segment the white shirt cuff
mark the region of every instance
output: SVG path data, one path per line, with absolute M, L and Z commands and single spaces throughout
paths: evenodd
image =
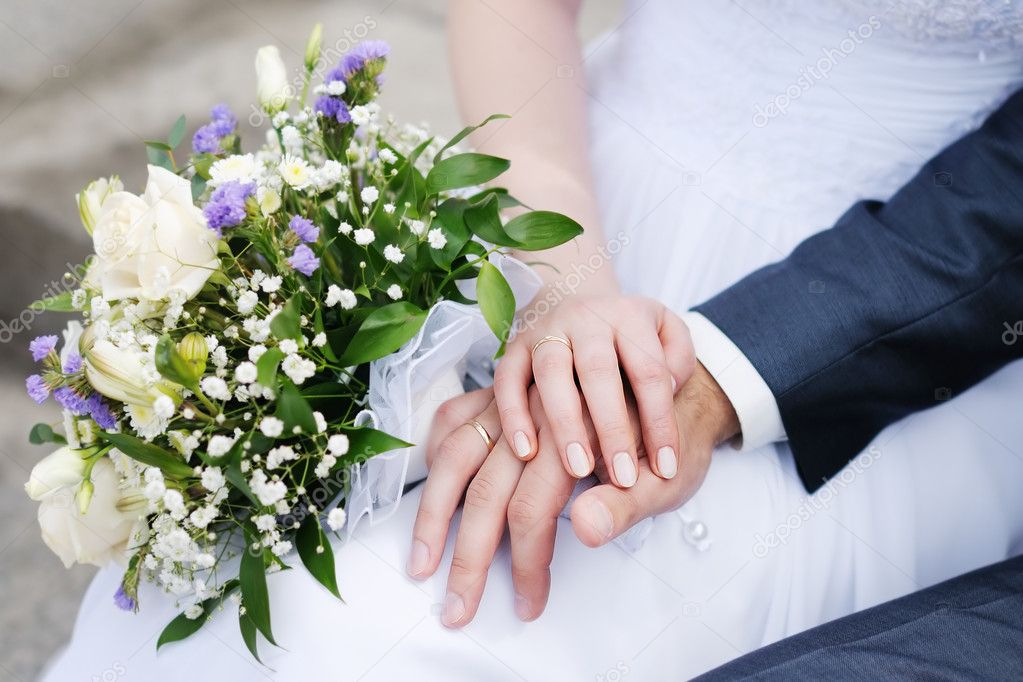
M 767 384 L 743 352 L 717 327 L 700 313 L 690 311 L 683 314 L 682 318 L 689 329 L 697 358 L 714 378 L 734 407 L 739 421 L 741 432 L 735 447 L 743 451 L 751 450 L 776 441 L 787 440 L 776 399 Z

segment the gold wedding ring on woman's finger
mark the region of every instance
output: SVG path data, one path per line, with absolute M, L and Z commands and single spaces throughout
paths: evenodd
M 469 420 L 466 424 L 474 429 L 480 436 L 483 440 L 486 446 L 488 453 L 493 447 L 493 440 L 485 427 L 481 423 L 476 420 Z
M 543 337 L 534 344 L 531 352 L 531 356 L 535 356 L 535 354 L 540 347 L 546 343 L 553 342 L 559 343 L 563 345 L 571 352 L 572 348 L 571 342 L 567 339 L 559 336 L 548 335 Z

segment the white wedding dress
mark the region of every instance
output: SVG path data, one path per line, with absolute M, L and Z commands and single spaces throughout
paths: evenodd
M 506 547 L 493 565 L 480 614 L 464 631 L 447 631 L 438 622 L 447 570 L 421 585 L 406 579 L 403 569 L 419 493 L 413 490 L 386 522 L 360 525 L 351 541 L 335 550 L 344 605 L 331 598 L 300 568 L 270 578 L 274 630 L 282 648 L 261 644 L 266 668 L 251 662 L 230 607 L 189 641 L 154 650 L 157 635 L 176 610 L 155 591 L 144 591 L 141 614 L 122 613 L 112 604 L 120 570 L 102 570 L 84 599 L 70 646 L 51 664 L 46 680 L 457 680 L 679 680 L 788 635 L 1023 551 L 1023 421 L 1020 417 L 1023 364 L 1015 363 L 950 401 L 937 385 L 935 407 L 888 427 L 860 458 L 814 496 L 806 497 L 785 444 L 741 454 L 722 447 L 699 494 L 679 511 L 656 518 L 644 542 L 589 550 L 577 542 L 567 521 L 560 522 L 548 610 L 535 624 L 516 620 Z M 888 198 L 932 154 L 972 128 L 1023 81 L 1023 3 L 1016 0 L 870 0 L 701 2 L 677 0 L 631 0 L 618 28 L 591 46 L 587 60 L 592 122 L 592 154 L 607 237 L 618 242 L 615 264 L 625 289 L 658 298 L 681 313 L 761 265 L 784 257 L 801 239 L 828 226 L 858 198 Z M 823 296 L 831 282 L 807 283 Z

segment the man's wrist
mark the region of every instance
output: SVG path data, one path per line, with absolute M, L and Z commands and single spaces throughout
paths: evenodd
M 693 375 L 678 392 L 676 399 L 681 429 L 690 434 L 700 437 L 704 444 L 712 448 L 737 436 L 740 431 L 739 421 L 734 407 L 715 379 L 700 362 L 697 362 Z

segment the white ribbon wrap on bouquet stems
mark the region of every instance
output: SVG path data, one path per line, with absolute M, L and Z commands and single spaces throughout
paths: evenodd
M 493 359 L 499 345 L 477 306 L 443 300 L 433 307 L 418 334 L 394 354 L 372 362 L 370 368 L 368 408 L 357 417 L 356 424 L 382 430 L 415 446 L 377 455 L 353 469 L 346 507 L 348 533 L 352 532 L 363 517 L 369 517 L 371 524 L 387 519 L 396 510 L 405 487 L 426 477 L 425 442 L 436 410 L 446 400 L 464 392 L 463 383 L 467 375 L 480 386 L 492 383 Z M 541 284 L 539 278 L 527 265 L 509 256 L 492 254 L 489 261 L 500 270 L 512 288 L 518 309 L 533 299 Z M 475 299 L 475 280 L 459 281 L 459 288 L 466 297 Z

